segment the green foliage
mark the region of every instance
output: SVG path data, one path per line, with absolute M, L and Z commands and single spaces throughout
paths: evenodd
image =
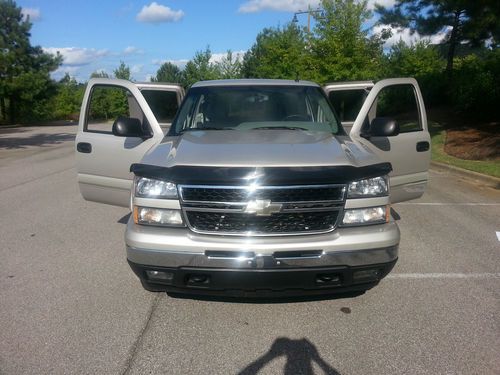
M 114 74 L 115 78 L 127 80 L 131 80 L 131 74 L 129 66 L 127 65 L 122 61 L 120 61 L 120 65 L 114 70 Z
M 452 102 L 457 111 L 461 112 L 469 116 L 483 119 L 500 120 L 500 114 L 498 107 L 500 100 L 500 49 L 496 49 L 491 51 L 485 51 L 479 55 L 470 55 L 455 59 L 453 78 L 450 94 Z
M 226 55 L 221 61 L 217 63 L 220 79 L 235 79 L 241 77 L 242 65 L 241 61 L 237 57 L 233 56 L 232 50 L 228 50 Z
M 29 19 L 24 20 L 20 9 L 13 0 L 0 0 L 0 112 L 1 120 L 14 123 L 20 120 L 31 120 L 46 115 L 44 107 L 49 96 L 54 93 L 54 85 L 50 78 L 50 72 L 54 71 L 61 63 L 63 58 L 59 55 L 55 56 L 45 53 L 40 46 L 32 46 L 29 42 L 31 26 Z
M 412 32 L 416 31 L 423 36 L 429 36 L 448 29 L 448 34 L 443 43 L 448 44 L 447 61 L 447 71 L 451 73 L 457 46 L 464 44 L 470 44 L 477 45 L 482 44 L 489 39 L 494 46 L 500 42 L 500 2 L 496 0 L 478 0 L 474 1 L 458 0 L 397 0 L 393 8 L 388 9 L 380 5 L 376 5 L 376 11 L 380 14 L 379 24 L 389 24 L 394 27 L 403 28 L 409 28 Z
M 102 70 L 98 70 L 100 71 L 96 71 L 91 74 L 90 78 L 110 78 L 109 74 Z
M 316 15 L 316 24 L 311 41 L 311 50 L 316 70 L 315 80 L 321 83 L 332 81 L 374 79 L 380 75 L 380 67 L 383 40 L 378 36 L 368 36 L 368 31 L 363 29 L 363 24 L 370 20 L 371 14 L 367 9 L 367 1 L 343 0 L 322 0 L 323 15 Z
M 91 120 L 113 120 L 120 116 L 129 116 L 129 108 L 126 90 L 116 87 L 109 87 L 103 86 L 93 88 L 89 107 L 90 109 L 90 115 Z
M 312 71 L 310 61 L 310 53 L 307 48 L 307 44 L 305 33 L 292 23 L 291 23 L 282 28 L 267 28 L 258 34 L 255 43 L 245 55 L 243 60 L 242 69 L 242 75 L 247 78 L 291 79 L 295 79 L 299 77 L 302 79 L 310 79 L 312 75 Z
M 206 80 L 219 79 L 220 73 L 217 65 L 210 62 L 212 56 L 211 51 L 208 46 L 204 51 L 197 51 L 193 59 L 188 62 L 185 67 L 183 77 L 183 84 L 187 87 L 199 81 Z
M 58 119 L 76 119 L 79 112 L 83 97 L 85 86 L 82 84 L 76 83 L 78 82 L 67 74 L 58 82 L 57 89 L 57 95 L 54 96 L 51 102 L 52 106 L 52 117 Z
M 166 62 L 161 65 L 156 74 L 156 76 L 151 78 L 151 82 L 161 82 L 178 83 L 182 83 L 182 73 L 179 67 L 169 62 Z
M 446 63 L 435 46 L 426 41 L 420 41 L 416 43 L 408 45 L 401 40 L 392 46 L 388 54 L 384 56 L 383 73 L 383 78 L 412 77 L 417 79 L 427 105 L 442 103 L 446 87 L 442 78 Z

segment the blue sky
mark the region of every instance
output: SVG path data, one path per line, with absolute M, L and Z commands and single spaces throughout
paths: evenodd
M 65 58 L 64 63 L 53 77 L 59 78 L 66 72 L 84 82 L 94 70 L 103 70 L 110 73 L 123 61 L 131 67 L 133 79 L 141 81 L 149 79 L 163 61 L 171 61 L 181 66 L 198 51 L 210 46 L 215 59 L 219 58 L 229 49 L 235 52 L 242 52 L 251 47 L 257 34 L 265 27 L 282 25 L 292 20 L 294 11 L 303 10 L 310 6 L 314 9 L 318 6 L 319 0 L 128 0 L 89 0 L 85 1 L 51 0 L 17 0 L 18 4 L 33 22 L 31 42 L 51 52 L 60 51 Z M 302 26 L 307 24 L 307 16 L 303 15 L 298 17 Z M 379 3 L 392 4 L 394 0 L 378 0 Z

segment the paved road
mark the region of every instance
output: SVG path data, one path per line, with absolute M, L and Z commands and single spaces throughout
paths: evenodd
M 75 126 L 0 130 L 0 346 L 0 374 L 68 374 L 72 373 L 105 374 L 181 373 L 242 374 L 260 373 L 397 374 L 500 374 L 500 243 L 496 235 L 500 228 L 500 192 L 479 187 L 450 175 L 432 172 L 428 192 L 418 201 L 396 205 L 402 236 L 400 260 L 392 274 L 377 287 L 361 296 L 303 302 L 253 303 L 185 299 L 144 292 L 126 263 L 123 242 L 125 209 L 85 202 L 80 197 L 77 187 L 72 143 Z

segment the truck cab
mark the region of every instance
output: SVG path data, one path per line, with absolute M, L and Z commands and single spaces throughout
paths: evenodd
M 82 196 L 87 200 L 130 207 L 131 215 L 126 228 L 125 241 L 128 262 L 147 290 L 248 296 L 328 293 L 368 289 L 376 285 L 392 268 L 397 260 L 400 231 L 390 213 L 390 204 L 420 197 L 424 193 L 430 156 L 430 142 L 424 104 L 417 82 L 409 77 L 379 81 L 368 88 L 368 82 L 321 87 L 308 81 L 264 80 L 227 80 L 198 82 L 185 95 L 180 86 L 139 84 L 113 79 L 91 79 L 84 97 L 76 142 L 78 181 Z M 361 89 L 363 100 L 358 98 L 356 109 L 346 107 Z

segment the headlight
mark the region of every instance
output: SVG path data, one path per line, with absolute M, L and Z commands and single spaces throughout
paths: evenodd
M 389 221 L 390 206 L 389 205 L 383 206 L 364 208 L 356 209 L 345 209 L 344 214 L 342 225 L 348 226 L 353 225 L 360 225 L 375 224 L 384 223 Z
M 383 196 L 387 196 L 389 192 L 389 181 L 387 176 L 382 176 L 373 178 L 356 181 L 349 183 L 347 198 L 363 198 Z
M 150 198 L 160 198 L 173 199 L 177 198 L 177 188 L 175 184 L 170 182 L 142 177 L 136 177 L 135 184 L 135 194 L 137 197 Z
M 165 209 L 142 207 L 134 206 L 134 222 L 137 224 L 149 225 L 166 226 L 183 226 L 183 221 L 182 216 L 180 210 L 170 209 Z

